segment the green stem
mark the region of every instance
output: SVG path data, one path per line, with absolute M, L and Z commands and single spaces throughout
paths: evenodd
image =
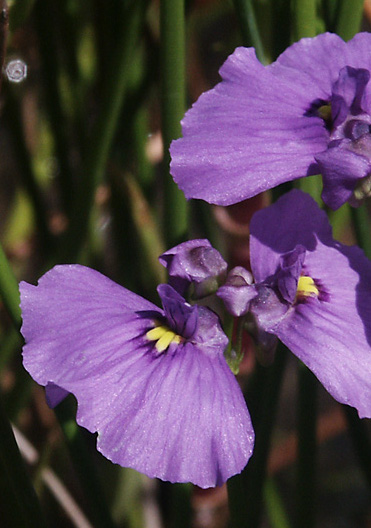
M 8 332 L 4 337 L 0 345 L 0 375 L 4 368 L 10 360 L 15 350 L 19 351 L 21 343 L 21 337 L 18 331 L 13 327 L 11 327 Z
M 13 528 L 42 528 L 46 526 L 44 521 L 39 502 L 30 481 L 10 424 L 4 411 L 1 401 L 0 402 L 0 481 L 1 499 L 0 509 L 1 519 L 4 524 Z
M 162 130 L 164 154 L 164 229 L 166 242 L 169 247 L 181 241 L 185 237 L 187 229 L 187 205 L 183 194 L 175 184 L 169 172 L 170 157 L 169 148 L 171 141 L 181 136 L 181 127 L 180 122 L 185 112 L 185 15 L 184 0 L 161 0 L 160 5 L 161 58 L 162 78 L 161 96 L 162 110 Z
M 340 36 L 346 41 L 352 38 L 359 30 L 362 19 L 363 11 L 364 0 L 339 0 L 338 7 L 338 12 L 335 31 Z
M 299 386 L 298 409 L 298 450 L 297 473 L 296 500 L 296 521 L 295 525 L 299 528 L 313 528 L 315 521 L 315 510 L 314 506 L 315 496 L 316 444 L 317 394 L 317 380 L 310 370 L 301 363 L 299 366 Z
M 34 9 L 35 17 L 34 17 L 36 29 L 39 36 L 39 47 L 43 70 L 45 97 L 49 123 L 52 131 L 56 154 L 60 170 L 60 174 L 57 181 L 60 187 L 63 204 L 66 212 L 70 212 L 71 208 L 73 193 L 73 179 L 69 159 L 70 151 L 68 137 L 68 129 L 65 109 L 63 107 L 60 85 L 59 86 L 60 70 L 59 52 L 56 40 L 56 36 L 59 32 L 55 26 L 59 23 L 59 17 L 56 16 L 54 2 L 50 0 L 37 0 Z
M 92 520 L 96 528 L 115 528 L 115 525 L 111 517 L 100 482 L 100 480 L 92 463 L 86 443 L 83 437 L 82 432 L 75 420 L 75 408 L 69 396 L 54 409 L 63 432 L 70 455 L 74 466 L 84 490 Z
M 371 490 L 371 443 L 369 434 L 369 430 L 366 423 L 360 419 L 357 412 L 354 408 L 344 405 L 343 408 L 347 422 L 348 428 L 359 463 L 361 469 Z
M 316 0 L 293 0 L 292 3 L 293 29 L 293 40 L 296 41 L 304 37 L 314 37 L 316 34 Z
M 7 258 L 0 243 L 0 295 L 3 301 L 7 311 L 16 329 L 19 329 L 21 325 L 21 313 L 19 305 L 20 301 L 18 286 L 18 283 L 14 275 Z
M 257 57 L 262 63 L 266 62 L 263 44 L 261 38 L 252 1 L 253 0 L 234 0 L 234 5 L 242 36 L 244 46 L 253 46 L 255 49 Z
M 103 179 L 107 162 L 118 123 L 127 85 L 127 81 L 132 64 L 132 58 L 147 4 L 147 0 L 132 0 L 126 9 L 124 9 L 122 27 L 119 40 L 111 62 L 106 90 L 102 95 L 102 106 L 91 135 L 83 166 L 80 183 L 75 202 L 73 214 L 58 261 L 68 261 L 76 259 L 87 236 L 94 202 L 95 189 Z
M 29 198 L 32 207 L 38 236 L 41 244 L 44 251 L 50 252 L 52 245 L 52 239 L 48 225 L 46 210 L 42 194 L 39 186 L 37 182 L 31 160 L 30 153 L 27 147 L 25 135 L 20 108 L 19 100 L 15 96 L 15 87 L 9 87 L 6 94 L 6 104 L 4 108 L 4 116 L 11 134 L 12 144 L 16 156 L 21 182 Z
M 254 453 L 247 466 L 241 474 L 231 478 L 227 483 L 231 522 L 231 526 L 242 528 L 259 528 L 263 503 L 263 493 L 266 475 L 267 461 L 278 401 L 278 396 L 286 363 L 287 349 L 281 343 L 277 350 L 274 364 L 264 372 L 258 367 L 259 378 L 263 374 L 263 384 L 260 379 L 256 385 L 255 396 L 260 407 L 253 413 L 261 419 L 253 421 L 256 435 Z
M 272 526 L 272 528 L 290 528 L 290 523 L 278 492 L 274 480 L 271 478 L 267 478 L 264 489 L 264 498 L 268 516 Z
M 365 252 L 366 256 L 371 259 L 371 240 L 370 223 L 370 219 L 367 208 L 366 204 L 364 204 L 359 207 L 351 207 L 351 214 L 356 237 L 357 244 L 362 247 Z

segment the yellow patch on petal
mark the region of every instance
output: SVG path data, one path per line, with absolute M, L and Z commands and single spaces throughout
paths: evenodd
M 146 337 L 151 341 L 157 341 L 155 345 L 156 350 L 161 353 L 167 350 L 171 343 L 175 343 L 178 344 L 182 342 L 183 338 L 175 333 L 174 331 L 170 330 L 166 325 L 160 325 L 153 328 L 146 333 Z
M 301 299 L 307 297 L 313 296 L 318 297 L 319 295 L 319 291 L 315 284 L 314 280 L 309 276 L 300 276 L 298 282 L 296 295 L 296 299 Z

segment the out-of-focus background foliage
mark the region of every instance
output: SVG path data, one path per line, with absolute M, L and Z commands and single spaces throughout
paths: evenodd
M 133 471 L 114 466 L 95 451 L 95 438 L 74 424 L 74 399 L 63 402 L 55 413 L 47 408 L 43 389 L 32 382 L 21 363 L 21 342 L 13 275 L 8 274 L 7 263 L 17 279 L 35 283 L 42 273 L 57 263 L 79 262 L 94 267 L 128 288 L 156 302 L 156 285 L 166 277 L 156 258 L 164 249 L 187 237 L 208 237 L 234 265 L 248 260 L 248 221 L 253 211 L 269 200 L 268 195 L 231 208 L 212 208 L 203 203 L 187 204 L 172 184 L 167 170 L 169 141 L 180 134 L 179 121 L 184 111 L 201 93 L 218 82 L 218 69 L 237 45 L 255 45 L 261 61 L 270 62 L 294 40 L 327 30 L 336 31 L 347 40 L 361 27 L 368 31 L 371 20 L 371 2 L 332 0 L 313 1 L 265 0 L 190 0 L 186 2 L 146 0 L 9 0 L 9 14 L 5 2 L 1 1 L 0 36 L 5 53 L 0 100 L 0 236 L 3 252 L 0 269 L 3 303 L 0 307 L 0 385 L 5 415 L 10 419 L 29 475 L 38 496 L 46 526 L 54 528 L 173 527 L 216 528 L 230 526 L 226 487 L 203 491 L 189 485 L 172 485 L 153 481 Z M 318 404 L 311 458 L 316 464 L 308 478 L 317 484 L 308 488 L 311 517 L 301 516 L 297 506 L 297 361 L 290 359 L 285 374 L 268 463 L 268 478 L 264 484 L 262 527 L 371 528 L 371 465 L 367 441 L 368 424 L 347 413 L 320 388 L 306 411 L 310 417 Z M 28 515 L 27 491 L 19 491 L 26 478 L 6 440 L 8 432 L 2 419 L 0 429 L 0 528 L 39 527 Z M 355 242 L 346 208 L 333 218 L 336 235 L 346 241 Z M 250 344 L 239 378 L 245 387 L 255 363 Z M 174 83 L 179 100 L 175 110 L 168 101 Z M 366 440 L 366 446 L 354 449 L 360 439 Z M 184 83 L 182 75 L 184 55 L 186 59 Z

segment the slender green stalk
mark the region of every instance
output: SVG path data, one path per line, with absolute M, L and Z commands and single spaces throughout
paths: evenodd
M 292 3 L 293 27 L 293 40 L 296 41 L 304 37 L 314 37 L 316 34 L 316 8 L 317 0 L 293 0 Z
M 161 58 L 162 80 L 161 93 L 162 115 L 162 130 L 164 154 L 164 229 L 166 242 L 169 247 L 184 239 L 187 231 L 187 205 L 183 194 L 175 184 L 169 172 L 169 166 L 170 160 L 169 147 L 172 140 L 180 137 L 181 133 L 180 121 L 184 115 L 185 107 L 185 13 L 184 0 L 161 0 L 160 5 Z
M 19 329 L 21 325 L 21 313 L 19 305 L 20 301 L 18 286 L 18 283 L 14 275 L 10 265 L 2 247 L 0 243 L 0 295 L 7 311 L 16 329 Z
M 100 482 L 100 480 L 90 457 L 88 449 L 81 430 L 75 420 L 75 411 L 73 403 L 69 396 L 54 409 L 63 432 L 70 455 L 82 486 L 84 490 L 92 520 L 96 528 L 115 528 L 115 524 L 111 517 Z
M 335 28 L 337 12 L 338 8 L 338 0 L 322 0 L 322 8 L 323 18 L 326 30 L 329 31 L 334 32 Z
M 113 55 L 106 86 L 106 90 L 102 95 L 102 104 L 100 112 L 94 126 L 85 157 L 79 187 L 74 206 L 74 212 L 58 258 L 59 261 L 68 261 L 76 259 L 87 236 L 94 202 L 95 191 L 98 185 L 103 179 L 108 158 L 118 123 L 123 102 L 126 91 L 134 50 L 138 40 L 146 6 L 148 0 L 131 0 L 123 14 L 122 29 L 116 49 L 112 51 Z
M 0 375 L 4 368 L 10 360 L 14 351 L 19 349 L 21 341 L 21 337 L 19 333 L 15 328 L 11 327 L 8 332 L 3 339 L 0 345 Z
M 267 512 L 272 528 L 290 528 L 290 523 L 275 484 L 274 480 L 271 478 L 267 478 L 264 488 L 264 496 Z
M 291 37 L 290 32 L 292 21 L 292 12 L 290 2 L 292 0 L 270 0 L 270 8 L 272 16 L 272 27 L 271 31 L 272 39 L 271 45 L 272 49 L 272 61 L 290 45 Z
M 364 0 L 339 0 L 338 7 L 338 11 L 336 24 L 335 31 L 346 41 L 350 39 L 359 31 L 363 13 L 363 8 Z
M 39 36 L 39 47 L 43 70 L 45 99 L 50 126 L 53 133 L 53 138 L 60 171 L 60 173 L 57 180 L 60 188 L 63 204 L 66 212 L 71 211 L 73 192 L 73 180 L 71 168 L 69 160 L 70 154 L 70 149 L 68 139 L 68 129 L 65 109 L 63 107 L 61 91 L 59 82 L 60 78 L 60 63 L 56 35 L 59 33 L 56 27 L 59 23 L 59 18 L 56 16 L 54 2 L 53 0 L 37 0 L 34 7 L 36 31 Z
M 366 203 L 357 208 L 351 207 L 351 214 L 356 237 L 357 244 L 362 247 L 365 252 L 366 256 L 371 259 L 371 240 L 370 219 L 366 205 Z
M 349 433 L 351 437 L 357 458 L 358 457 L 360 468 L 371 490 L 371 440 L 369 434 L 369 430 L 366 423 L 360 419 L 357 412 L 354 408 L 344 405 L 343 410 L 347 421 Z
M 295 526 L 298 528 L 313 528 L 315 524 L 315 492 L 316 452 L 316 432 L 317 410 L 317 380 L 310 370 L 301 363 L 299 369 L 298 421 L 298 448 L 297 471 L 296 502 L 296 518 Z
M 39 186 L 37 182 L 31 160 L 30 153 L 27 147 L 24 130 L 21 117 L 19 100 L 15 96 L 15 91 L 10 86 L 6 95 L 6 102 L 3 116 L 6 120 L 11 136 L 12 144 L 16 156 L 21 182 L 29 198 L 33 211 L 38 237 L 44 252 L 50 253 L 52 246 L 52 239 L 48 224 L 46 209 L 42 194 Z
M 255 394 L 256 400 L 261 400 L 260 409 L 255 413 L 261 418 L 253 420 L 256 434 L 254 453 L 247 466 L 241 474 L 231 478 L 227 483 L 231 522 L 231 526 L 242 528 L 259 528 L 263 506 L 263 493 L 266 476 L 266 469 L 278 400 L 278 396 L 286 363 L 287 350 L 283 345 L 279 345 L 274 363 L 264 374 L 264 383 L 257 384 Z
M 321 195 L 321 191 L 322 185 L 321 178 L 318 174 L 314 176 L 310 176 L 299 179 L 294 182 L 294 186 L 301 189 L 303 191 L 310 194 L 320 207 L 322 203 Z
M 3 409 L 2 404 L 0 400 L 0 483 L 1 497 L 0 506 L 1 520 L 8 519 L 9 523 L 7 525 L 13 528 L 45 528 L 45 524 L 38 500 L 31 484 L 14 436 L 11 426 Z
M 252 0 L 234 0 L 234 5 L 240 27 L 240 29 L 242 36 L 244 46 L 253 46 L 255 49 L 257 57 L 262 63 L 266 62 L 262 40 L 257 22 L 254 8 Z
M 10 29 L 12 32 L 18 28 L 26 20 L 30 13 L 36 0 L 18 0 L 13 2 L 11 6 L 10 13 Z

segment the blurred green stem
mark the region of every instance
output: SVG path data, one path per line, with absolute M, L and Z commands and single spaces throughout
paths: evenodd
M 257 418 L 253 421 L 256 435 L 253 456 L 242 473 L 231 478 L 227 483 L 230 514 L 232 527 L 245 528 L 259 528 L 263 504 L 263 493 L 266 476 L 266 469 L 275 417 L 277 408 L 279 392 L 286 364 L 287 350 L 284 345 L 279 344 L 274 363 L 270 368 L 257 368 L 263 375 L 263 380 L 259 380 L 255 387 L 255 395 L 259 408 L 254 410 Z
M 1 244 L 0 245 L 0 295 L 8 313 L 16 329 L 19 329 L 21 325 L 21 313 L 19 305 L 20 303 L 18 284 Z
M 96 188 L 103 180 L 107 162 L 118 123 L 125 94 L 133 57 L 135 46 L 139 38 L 139 34 L 148 0 L 131 0 L 127 8 L 123 10 L 121 30 L 116 49 L 112 51 L 113 55 L 107 80 L 106 89 L 102 96 L 102 105 L 91 135 L 87 145 L 80 182 L 74 205 L 74 211 L 59 257 L 59 261 L 68 261 L 76 259 L 87 236 L 93 207 Z
M 340 36 L 346 41 L 351 39 L 360 29 L 360 25 L 362 20 L 364 0 L 338 0 L 338 7 L 336 24 L 335 31 Z
M 6 118 L 7 124 L 11 133 L 12 145 L 16 156 L 21 182 L 30 200 L 32 208 L 39 240 L 45 253 L 50 253 L 52 246 L 52 239 L 48 224 L 46 208 L 40 188 L 36 180 L 35 173 L 32 165 L 30 153 L 27 147 L 20 107 L 20 99 L 15 97 L 16 87 L 9 86 L 6 95 L 6 103 L 4 107 L 4 117 Z
M 263 63 L 266 63 L 264 49 L 257 22 L 254 8 L 252 0 L 233 0 L 240 29 L 244 46 L 253 46 L 255 49 L 257 58 Z
M 290 523 L 287 516 L 282 503 L 281 498 L 278 493 L 277 488 L 273 479 L 271 478 L 267 478 L 264 488 L 264 495 L 267 512 L 272 528 L 290 528 Z
M 61 426 L 74 467 L 77 473 L 85 494 L 93 523 L 96 528 L 115 528 L 115 524 L 112 519 L 98 475 L 90 457 L 88 447 L 82 435 L 82 431 L 76 423 L 75 418 L 75 408 L 70 395 L 55 408 L 55 413 Z
M 296 41 L 304 37 L 314 37 L 316 34 L 316 10 L 317 0 L 293 0 L 292 3 L 293 31 L 292 33 L 293 41 Z
M 45 524 L 38 500 L 29 478 L 15 439 L 11 426 L 0 401 L 0 490 L 1 494 L 0 509 L 0 515 L 3 526 L 10 526 L 13 528 L 45 528 Z
M 48 119 L 53 135 L 55 150 L 60 170 L 57 180 L 60 187 L 62 202 L 67 213 L 71 210 L 73 194 L 73 180 L 71 166 L 69 159 L 70 155 L 70 150 L 68 138 L 68 129 L 65 109 L 63 106 L 60 84 L 60 54 L 58 48 L 56 39 L 59 32 L 58 26 L 60 18 L 56 16 L 55 9 L 54 0 L 37 0 L 34 9 L 35 17 L 34 17 L 37 33 L 39 37 L 39 47 L 43 73 L 45 98 L 48 115 Z
M 354 408 L 344 405 L 343 408 L 347 422 L 348 428 L 359 463 L 359 466 L 371 490 L 371 444 L 368 427 L 366 422 L 360 419 L 357 412 Z
M 298 407 L 298 447 L 297 470 L 296 503 L 296 518 L 295 526 L 298 528 L 313 528 L 315 524 L 315 510 L 314 503 L 315 499 L 316 443 L 317 399 L 317 380 L 310 370 L 304 364 L 299 364 L 299 384 Z
M 351 215 L 355 232 L 357 244 L 362 247 L 365 252 L 366 256 L 371 259 L 371 240 L 370 219 L 367 208 L 367 204 L 364 204 L 359 207 L 351 207 Z
M 172 140 L 180 137 L 181 133 L 180 121 L 183 117 L 185 109 L 185 11 L 184 0 L 160 0 L 160 7 L 161 59 L 162 79 L 161 93 L 162 115 L 162 131 L 164 155 L 164 220 L 163 224 L 167 246 L 172 246 L 184 239 L 187 231 L 187 204 L 183 194 L 174 182 L 169 172 L 170 156 L 169 147 Z

